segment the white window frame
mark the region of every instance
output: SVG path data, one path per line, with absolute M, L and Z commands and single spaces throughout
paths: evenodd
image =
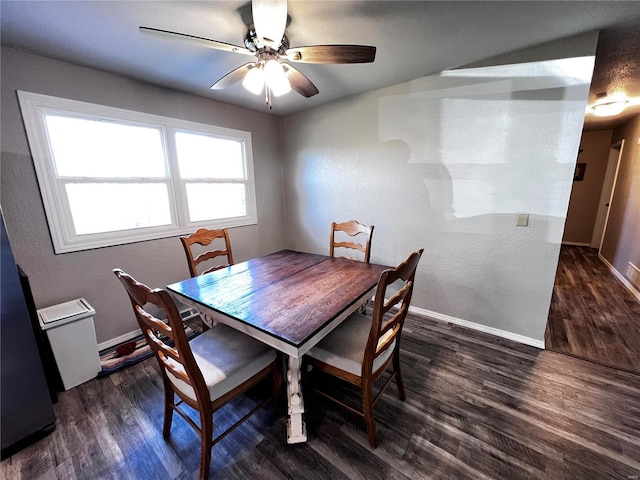
M 199 228 L 227 228 L 257 224 L 257 214 L 251 136 L 249 132 L 128 110 L 22 91 L 18 91 L 19 101 L 54 248 L 56 254 L 131 243 L 180 235 L 190 233 Z M 49 144 L 45 120 L 45 114 L 57 113 L 158 128 L 164 133 L 164 147 L 168 162 L 168 187 L 171 217 L 171 225 L 151 227 L 82 235 L 77 235 L 73 227 L 73 221 L 63 183 L 56 177 L 52 152 Z M 175 134 L 180 131 L 208 135 L 236 140 L 243 144 L 246 178 L 238 182 L 246 184 L 246 216 L 194 222 L 189 221 L 188 207 L 184 181 L 179 176 Z M 155 179 L 160 182 L 165 180 Z

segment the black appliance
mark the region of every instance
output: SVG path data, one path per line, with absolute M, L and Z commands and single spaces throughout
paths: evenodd
M 0 434 L 1 458 L 6 458 L 21 448 L 49 433 L 55 428 L 55 415 L 43 365 L 34 334 L 31 317 L 9 241 L 3 216 L 0 209 L 1 225 L 0 266 L 0 305 Z

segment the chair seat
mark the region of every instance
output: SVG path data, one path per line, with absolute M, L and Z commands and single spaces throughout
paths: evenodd
M 266 367 L 275 360 L 276 354 L 274 350 L 259 341 L 252 338 L 245 334 L 223 324 L 218 324 L 195 338 L 189 342 L 192 351 L 196 362 L 202 373 L 209 392 L 211 401 L 228 392 Z M 175 388 L 190 398 L 196 399 L 194 389 L 183 381 L 167 371 L 168 376 Z
M 322 362 L 358 376 L 362 376 L 362 365 L 364 353 L 372 323 L 372 319 L 356 312 L 351 315 L 341 324 L 309 351 L 307 355 Z M 374 372 L 392 355 L 395 345 L 395 339 L 387 350 L 374 360 L 373 370 Z

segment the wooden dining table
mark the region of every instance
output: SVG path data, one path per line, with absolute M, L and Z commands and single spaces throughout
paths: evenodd
M 287 439 L 289 443 L 305 442 L 307 438 L 303 417 L 304 405 L 300 379 L 302 356 L 373 295 L 380 275 L 388 267 L 349 259 L 287 250 L 278 252 L 224 268 L 207 274 L 187 279 L 166 287 L 179 301 L 197 310 L 207 324 L 224 323 L 257 339 L 287 355 L 287 386 L 288 408 Z

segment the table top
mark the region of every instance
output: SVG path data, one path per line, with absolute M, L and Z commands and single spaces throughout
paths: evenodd
M 203 275 L 185 280 L 168 286 L 170 291 L 201 306 L 257 329 L 279 340 L 298 348 L 360 300 L 362 296 L 375 287 L 382 271 L 390 267 L 328 256 L 285 250 L 257 258 Z

